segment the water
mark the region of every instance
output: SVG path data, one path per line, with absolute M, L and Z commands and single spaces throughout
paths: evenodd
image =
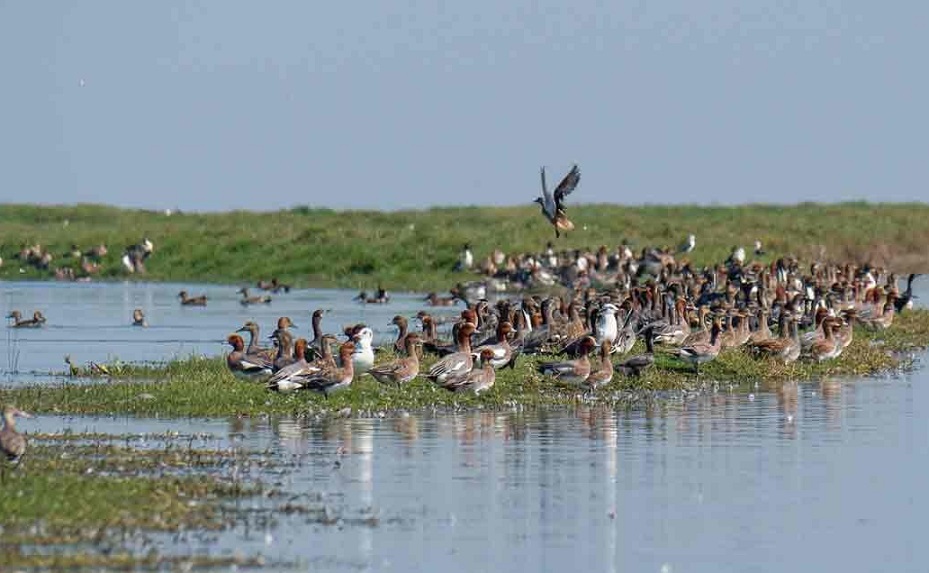
M 929 457 L 929 376 L 923 369 L 909 375 L 854 381 L 826 381 L 761 388 L 754 394 L 719 394 L 677 399 L 651 412 L 616 412 L 586 408 L 559 410 L 340 420 L 322 422 L 214 420 L 177 421 L 98 418 L 45 418 L 24 423 L 32 431 L 164 432 L 169 429 L 197 435 L 201 443 L 255 449 L 279 460 L 300 460 L 294 467 L 274 477 L 287 492 L 320 494 L 345 520 L 335 525 L 306 524 L 298 517 L 279 516 L 279 526 L 260 530 L 238 528 L 208 542 L 188 541 L 191 550 L 226 555 L 236 551 L 298 561 L 305 569 L 372 570 L 671 571 L 923 571 L 929 555 L 921 527 L 929 508 L 925 479 Z M 364 525 L 348 517 L 376 515 L 377 525 Z
M 196 447 L 239 447 L 262 452 L 277 462 L 251 475 L 292 493 L 318 495 L 339 519 L 332 526 L 307 521 L 299 515 L 277 515 L 277 526 L 240 526 L 212 537 L 165 538 L 163 551 L 218 554 L 246 553 L 297 561 L 303 570 L 474 570 L 714 572 L 725 571 L 923 571 L 929 559 L 922 527 L 929 503 L 925 481 L 929 460 L 929 376 L 922 358 L 914 372 L 857 380 L 829 380 L 758 387 L 753 394 L 720 393 L 673 398 L 655 411 L 616 412 L 587 408 L 317 421 L 279 419 L 181 420 L 44 416 L 21 422 L 21 430 L 127 433 L 175 431 L 196 437 Z M 80 359 L 159 360 L 189 353 L 219 353 L 223 336 L 246 320 L 255 318 L 267 330 L 279 315 L 290 315 L 306 334 L 313 308 L 333 308 L 325 320 L 326 331 L 361 319 L 375 326 L 384 340 L 394 333 L 387 323 L 394 314 L 412 314 L 422 306 L 419 295 L 398 295 L 386 306 L 352 304 L 352 293 L 337 291 L 300 291 L 277 297 L 270 306 L 241 308 L 232 287 L 184 285 L 15 283 L 2 285 L 4 310 L 42 308 L 51 322 L 46 329 L 11 332 L 11 345 L 19 350 L 19 371 L 61 369 L 60 355 L 68 351 Z M 195 294 L 206 292 L 212 299 L 207 309 L 180 308 L 174 295 L 184 286 Z M 146 330 L 127 326 L 136 305 L 145 308 L 153 325 Z M 247 502 L 267 508 L 268 499 Z
M 296 333 L 311 337 L 311 313 L 318 308 L 327 309 L 322 325 L 326 332 L 341 332 L 343 325 L 365 322 L 375 331 L 375 342 L 380 343 L 396 336 L 396 328 L 389 324 L 395 314 L 413 315 L 424 307 L 423 294 L 392 293 L 389 305 L 361 304 L 351 300 L 358 293 L 331 289 L 303 289 L 275 295 L 270 304 L 241 306 L 235 286 L 181 284 L 131 283 L 0 282 L 0 303 L 4 316 L 16 308 L 29 318 L 34 310 L 41 310 L 48 320 L 44 327 L 36 329 L 6 329 L 5 351 L 0 351 L 0 382 L 13 384 L 48 380 L 48 372 L 66 372 L 63 356 L 70 353 L 75 363 L 120 361 L 131 362 L 160 361 L 193 355 L 216 355 L 226 351 L 225 337 L 248 320 L 255 320 L 262 329 L 263 345 L 271 345 L 266 337 L 272 332 L 278 317 L 289 316 L 298 327 Z M 210 299 L 206 307 L 183 307 L 176 296 L 183 288 L 193 296 L 205 293 Z M 131 315 L 134 308 L 143 308 L 150 326 L 146 328 L 131 327 Z M 462 308 L 430 308 L 436 316 L 456 315 Z

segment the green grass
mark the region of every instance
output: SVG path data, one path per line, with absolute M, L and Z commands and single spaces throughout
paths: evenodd
M 770 255 L 791 254 L 807 259 L 868 261 L 889 266 L 899 272 L 929 270 L 925 246 L 929 240 L 929 205 L 848 203 L 831 205 L 805 204 L 786 206 L 754 205 L 732 207 L 572 205 L 569 212 L 578 229 L 557 241 L 535 205 L 512 207 L 465 207 L 396 212 L 348 211 L 302 208 L 262 213 L 240 211 L 211 214 L 176 214 L 167 216 L 160 212 L 120 209 L 99 205 L 54 206 L 0 205 L 0 279 L 47 278 L 52 272 L 22 267 L 14 257 L 22 245 L 40 243 L 56 256 L 51 266 L 78 264 L 65 255 L 73 242 L 83 249 L 102 242 L 111 250 L 103 263 L 102 278 L 124 277 L 119 261 L 124 247 L 148 236 L 157 249 L 147 264 L 147 280 L 249 283 L 273 277 L 298 286 L 373 288 L 382 283 L 388 289 L 446 290 L 454 283 L 475 276 L 451 271 L 462 243 L 470 241 L 478 261 L 497 247 L 508 253 L 540 251 L 549 240 L 562 249 L 613 247 L 626 238 L 637 248 L 648 245 L 676 247 L 690 232 L 696 233 L 698 245 L 690 259 L 700 265 L 725 259 L 733 245 L 751 246 L 759 238 Z
M 237 454 L 188 449 L 169 445 L 159 450 L 139 450 L 116 445 L 105 437 L 95 436 L 86 440 L 61 439 L 54 436 L 30 436 L 29 449 L 20 466 L 13 469 L 4 462 L 0 470 L 0 525 L 4 534 L 0 544 L 0 562 L 9 567 L 50 568 L 159 568 L 183 566 L 256 565 L 254 558 L 201 556 L 164 556 L 153 547 L 141 553 L 125 548 L 123 539 L 139 539 L 142 532 L 169 532 L 192 529 L 209 531 L 225 528 L 234 523 L 234 514 L 225 506 L 232 501 L 262 493 L 259 485 L 245 485 L 215 476 L 215 470 L 229 464 L 228 458 Z M 212 470 L 212 475 L 191 475 L 195 468 Z
M 656 392 L 697 388 L 707 382 L 746 384 L 759 381 L 808 380 L 847 375 L 867 375 L 907 365 L 912 351 L 929 347 L 929 310 L 913 310 L 898 317 L 890 330 L 876 333 L 856 328 L 854 343 L 837 359 L 820 363 L 798 362 L 785 367 L 770 360 L 757 360 L 741 350 L 722 351 L 718 359 L 702 367 L 699 378 L 692 373 L 689 366 L 669 354 L 658 354 L 655 367 L 639 379 L 617 377 L 592 397 L 583 398 L 581 391 L 537 374 L 535 367 L 539 359 L 522 356 L 514 370 L 499 371 L 495 388 L 480 396 L 450 393 L 421 378 L 401 388 L 382 386 L 368 376 L 357 379 L 350 389 L 327 398 L 308 391 L 282 395 L 268 391 L 260 384 L 237 381 L 226 369 L 221 358 L 192 358 L 168 364 L 165 368 L 124 368 L 117 379 L 94 384 L 35 385 L 0 389 L 0 402 L 15 404 L 26 411 L 84 414 L 129 414 L 141 416 L 184 416 L 197 417 L 278 415 L 303 416 L 351 411 L 355 416 L 402 410 L 447 410 L 572 404 L 582 399 L 592 399 L 609 406 L 622 407 L 653 397 Z

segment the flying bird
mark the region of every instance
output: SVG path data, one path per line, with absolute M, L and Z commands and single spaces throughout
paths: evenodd
M 556 238 L 560 236 L 560 230 L 569 231 L 574 229 L 574 225 L 567 217 L 565 213 L 564 198 L 574 190 L 580 181 L 580 172 L 578 166 L 574 165 L 552 193 L 548 191 L 544 165 L 541 170 L 542 195 L 533 201 L 540 204 L 542 213 L 555 228 Z

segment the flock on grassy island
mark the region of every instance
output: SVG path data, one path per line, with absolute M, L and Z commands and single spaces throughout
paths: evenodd
M 812 361 L 835 360 L 852 341 L 855 327 L 885 330 L 912 299 L 913 273 L 900 293 L 895 274 L 871 265 L 814 263 L 804 266 L 794 257 L 782 257 L 768 263 L 747 259 L 746 249 L 735 245 L 724 262 L 696 269 L 686 257 L 697 248 L 696 235 L 690 234 L 677 250 L 646 248 L 636 257 L 625 241 L 611 252 L 604 245 L 595 252 L 556 253 L 551 242 L 543 252 L 507 258 L 498 248 L 475 269 L 475 255 L 469 243 L 464 244 L 453 271 L 480 271 L 486 278 L 456 285 L 446 297 L 433 292 L 424 299 L 424 307 L 464 306 L 448 340 L 438 339 L 437 322 L 425 309 L 413 317 L 395 316 L 399 336 L 389 349 L 392 356 L 376 364 L 372 330 L 364 324 L 350 325 L 339 334 L 324 334 L 320 328 L 321 310 L 313 314 L 313 340 L 293 335 L 288 317 L 281 317 L 273 334 L 274 348 L 257 346 L 258 325 L 250 322 L 238 330 L 250 335 L 248 347 L 239 332 L 229 335 L 228 368 L 239 377 L 264 380 L 270 390 L 283 391 L 310 390 L 326 394 L 349 387 L 357 377 L 368 375 L 383 384 L 401 386 L 420 376 L 449 391 L 483 393 L 495 385 L 497 368 L 513 368 L 519 355 L 549 356 L 536 362 L 537 373 L 591 392 L 611 382 L 615 374 L 636 377 L 654 365 L 656 348 L 674 355 L 699 375 L 701 365 L 714 361 L 720 352 L 742 349 L 758 359 L 787 365 L 802 358 Z M 541 171 L 542 195 L 535 200 L 557 237 L 575 227 L 566 214 L 565 199 L 579 184 L 581 170 L 575 165 L 552 192 L 548 189 L 544 166 Z M 559 293 L 516 297 L 504 295 L 492 304 L 487 295 L 541 287 Z M 390 300 L 381 289 L 373 299 L 363 292 L 355 300 L 384 303 Z M 638 338 L 644 341 L 645 352 L 629 356 Z M 419 320 L 420 332 L 409 332 L 408 320 Z M 759 240 L 752 251 L 757 258 L 766 255 Z
M 866 265 L 813 263 L 807 266 L 788 256 L 770 262 L 744 261 L 744 249 L 719 264 L 698 269 L 671 254 L 646 250 L 641 258 L 623 256 L 604 265 L 598 283 L 562 283 L 557 294 L 467 300 L 461 290 L 475 285 L 457 285 L 448 298 L 432 293 L 423 302 L 425 308 L 414 317 L 396 316 L 391 323 L 398 328 L 397 339 L 379 354 L 372 346 L 373 332 L 366 324 L 352 324 L 339 333 L 324 333 L 321 328 L 322 309 L 313 312 L 312 339 L 294 334 L 289 317 L 281 317 L 272 335 L 275 347 L 259 347 L 259 326 L 251 321 L 227 338 L 232 350 L 226 358 L 230 371 L 243 378 L 264 380 L 269 389 L 280 391 L 312 390 L 327 394 L 347 387 L 365 374 L 386 385 L 401 386 L 420 376 L 449 391 L 482 393 L 495 385 L 495 370 L 514 366 L 519 355 L 539 356 L 534 370 L 567 385 L 592 392 L 611 382 L 614 376 L 635 377 L 654 365 L 655 350 L 670 353 L 699 375 L 700 367 L 723 353 L 739 349 L 758 359 L 786 365 L 798 360 L 823 361 L 837 359 L 853 340 L 855 327 L 877 330 L 891 328 L 895 316 L 910 305 L 915 274 L 910 274 L 902 291 L 897 287 L 897 277 L 884 269 Z M 437 321 L 426 309 L 451 305 L 463 306 L 447 341 L 437 337 Z M 579 265 L 578 259 L 541 256 L 542 268 L 554 276 L 574 276 L 563 267 Z M 582 266 L 589 269 L 599 265 L 596 254 L 590 253 Z M 638 339 L 644 342 L 645 352 L 630 354 Z M 410 321 L 418 322 L 419 328 L 411 331 Z M 248 346 L 239 332 L 249 334 Z

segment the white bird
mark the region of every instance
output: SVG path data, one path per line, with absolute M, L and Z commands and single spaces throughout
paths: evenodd
M 353 365 L 354 373 L 360 375 L 366 372 L 373 366 L 375 359 L 372 344 L 374 335 L 372 329 L 368 327 L 364 327 L 357 332 L 353 337 L 354 347 L 351 360 Z
M 684 254 L 689 253 L 693 251 L 696 245 L 696 239 L 694 234 L 690 234 L 685 242 L 680 245 L 678 252 Z
M 611 303 L 607 303 L 601 308 L 597 317 L 597 321 L 595 331 L 597 345 L 602 345 L 603 341 L 607 340 L 612 344 L 616 340 L 618 333 L 618 324 L 616 314 L 618 311 L 618 307 Z
M 728 264 L 737 264 L 741 265 L 744 264 L 746 254 L 744 248 L 740 246 L 733 247 L 730 255 L 725 262 Z

